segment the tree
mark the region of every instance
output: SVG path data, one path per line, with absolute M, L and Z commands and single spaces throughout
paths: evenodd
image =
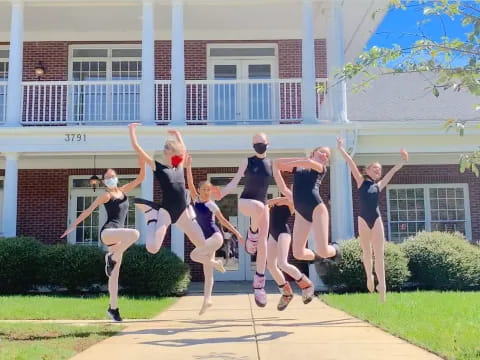
M 354 91 L 358 91 L 367 86 L 378 77 L 390 76 L 400 73 L 427 73 L 436 75 L 430 83 L 430 89 L 433 96 L 439 97 L 443 91 L 450 90 L 457 92 L 469 92 L 476 96 L 480 96 L 480 0 L 461 1 L 443 0 L 389 0 L 389 7 L 396 9 L 406 9 L 411 6 L 422 6 L 424 19 L 417 24 L 418 33 L 408 35 L 415 35 L 418 39 L 406 48 L 395 44 L 388 48 L 375 46 L 361 54 L 355 62 L 346 64 L 336 75 L 337 81 L 350 80 L 361 74 L 366 78 L 359 84 L 354 85 Z M 462 154 L 460 161 L 460 172 L 470 169 L 479 177 L 480 149 L 471 154 Z M 444 21 L 449 18 L 460 23 L 465 31 L 463 39 L 450 37 Z M 424 30 L 425 26 L 435 18 L 439 20 L 442 25 L 442 35 L 438 40 L 431 36 Z M 447 130 L 455 128 L 461 137 L 464 133 L 464 123 L 451 119 L 444 125 Z M 472 104 L 476 110 L 480 110 L 480 104 Z M 376 16 L 378 12 L 387 9 L 379 9 L 371 16 Z

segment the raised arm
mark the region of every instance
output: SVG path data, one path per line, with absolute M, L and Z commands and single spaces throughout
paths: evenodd
M 155 169 L 155 162 L 150 155 L 149 155 L 142 149 L 138 143 L 138 141 L 136 135 L 136 127 L 140 125 L 142 125 L 138 123 L 132 123 L 128 125 L 131 142 L 133 148 L 139 157 L 143 159 L 145 163 L 149 165 L 154 171 Z
M 215 213 L 215 215 L 220 224 L 231 232 L 238 240 L 242 244 L 246 243 L 245 242 L 242 236 L 234 226 L 223 216 L 223 215 L 219 208 Z
M 186 146 L 181 135 L 180 131 L 174 129 L 170 129 L 169 131 L 168 129 L 168 134 L 174 136 L 177 142 L 178 141 L 180 143 L 184 150 L 184 153 L 182 154 L 185 158 L 187 152 L 186 147 Z
M 76 226 L 83 222 L 96 208 L 102 204 L 106 203 L 110 198 L 110 194 L 105 192 L 105 193 L 101 195 L 85 210 L 81 213 L 78 217 L 61 236 L 60 238 L 64 238 L 65 237 L 76 228 Z
M 401 152 L 402 161 L 398 164 L 393 167 L 383 178 L 383 179 L 378 182 L 378 185 L 381 191 L 386 187 L 391 180 L 395 174 L 395 173 L 399 171 L 408 160 L 408 154 L 405 149 L 401 149 L 400 154 Z
M 187 152 L 185 155 L 185 164 L 187 179 L 188 188 L 190 195 L 191 199 L 194 200 L 198 197 L 198 194 L 194 183 L 191 165 L 191 157 Z
M 310 158 L 282 158 L 274 160 L 274 164 L 282 171 L 287 171 L 291 172 L 295 167 L 298 167 L 315 170 L 321 173 L 324 171 L 324 166 L 318 162 Z
M 120 190 L 125 193 L 128 193 L 134 189 L 144 181 L 145 177 L 146 170 L 145 167 L 146 164 L 143 158 L 139 157 L 138 159 L 139 167 L 140 170 L 138 175 L 137 175 L 136 179 L 120 187 Z
M 360 187 L 364 180 L 362 175 L 354 161 L 349 154 L 345 151 L 344 146 L 344 139 L 337 137 L 337 147 L 340 153 L 347 163 L 354 178 L 357 184 L 357 187 Z
M 214 188 L 214 196 L 216 200 L 220 200 L 227 195 L 233 191 L 233 189 L 237 187 L 240 181 L 244 175 L 248 164 L 248 160 L 244 159 L 240 165 L 236 174 L 232 180 L 222 189 L 221 190 L 217 187 Z
M 278 188 L 281 193 L 285 196 L 292 201 L 293 198 L 291 190 L 288 188 L 282 175 L 281 174 L 280 169 L 277 164 L 277 160 L 274 160 L 272 168 L 274 178 Z

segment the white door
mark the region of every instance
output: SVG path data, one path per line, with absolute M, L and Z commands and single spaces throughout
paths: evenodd
M 100 231 L 107 218 L 104 206 L 100 206 L 82 223 L 77 226 L 76 230 L 69 234 L 68 238 L 68 242 L 72 244 L 91 245 L 102 246 L 100 239 Z M 70 193 L 70 201 L 68 221 L 68 226 L 86 209 L 91 205 L 103 190 L 97 190 L 81 188 L 83 189 L 72 189 Z M 129 228 L 135 228 L 136 226 L 137 213 L 133 201 L 134 196 L 140 196 L 140 191 L 138 188 L 129 193 L 130 206 L 125 225 Z
M 272 59 L 247 59 L 239 60 L 233 59 L 231 60 L 214 60 L 209 63 L 209 68 L 208 72 L 210 80 L 215 80 L 215 83 L 210 84 L 208 88 L 209 108 L 209 119 L 219 123 L 225 123 L 241 121 L 264 122 L 271 122 L 277 114 L 277 93 L 275 86 L 270 80 L 277 77 L 276 69 L 274 65 L 275 61 Z
M 224 246 L 216 252 L 216 258 L 223 260 L 226 273 L 215 272 L 215 281 L 242 280 L 253 280 L 253 276 L 256 268 L 255 260 L 256 256 L 250 256 L 240 244 L 228 238 L 224 240 Z M 236 192 L 228 195 L 221 200 L 217 202 L 223 214 L 237 229 L 245 238 L 250 224 L 249 218 L 241 214 L 238 210 L 238 199 L 243 189 L 239 186 Z M 268 198 L 270 198 L 278 196 L 278 189 L 274 186 L 269 186 Z M 268 271 L 266 274 L 268 280 L 272 280 Z

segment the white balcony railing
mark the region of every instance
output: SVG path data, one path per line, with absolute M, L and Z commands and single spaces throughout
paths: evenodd
M 22 123 L 26 125 L 59 124 L 86 124 L 90 123 L 101 124 L 124 123 L 139 120 L 140 96 L 140 81 L 81 81 L 23 82 L 24 94 Z
M 0 123 L 4 123 L 6 120 L 6 112 L 7 94 L 7 82 L 5 81 L 0 81 Z
M 188 123 L 215 123 L 219 124 L 238 123 L 298 123 L 302 120 L 301 103 L 301 79 L 279 79 L 269 80 L 187 80 L 187 100 L 186 119 Z
M 301 79 L 268 79 L 264 80 L 186 80 L 186 100 L 185 119 L 188 124 L 243 124 L 250 123 L 277 124 L 300 123 L 302 119 Z M 81 81 L 23 82 L 23 105 L 22 124 L 29 125 L 111 124 L 140 121 L 140 80 L 123 80 L 121 81 Z M 167 124 L 171 119 L 171 80 L 155 80 L 155 121 L 160 124 Z M 6 96 L 6 82 L 0 82 L 0 122 L 5 122 Z M 316 105 L 317 118 L 320 118 L 324 100 L 324 93 L 316 92 Z M 317 79 L 317 84 L 325 83 L 325 79 Z

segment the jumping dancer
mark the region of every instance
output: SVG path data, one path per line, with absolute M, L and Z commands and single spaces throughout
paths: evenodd
M 338 262 L 340 258 L 340 247 L 336 244 L 329 245 L 329 213 L 320 196 L 319 190 L 322 180 L 326 174 L 330 156 L 330 150 L 327 146 L 314 149 L 309 158 L 284 158 L 274 160 L 274 176 L 280 191 L 287 197 L 290 191 L 286 185 L 280 171 L 293 172 L 294 176 L 293 193 L 293 200 L 295 211 L 295 218 L 293 234 L 293 254 L 296 259 L 311 261 L 318 261 L 324 259 L 331 259 Z M 302 290 L 302 296 L 304 303 L 308 303 L 312 300 L 314 293 L 313 283 L 304 275 L 297 283 Z M 313 230 L 316 252 L 307 248 L 308 234 Z
M 75 229 L 75 227 L 85 220 L 97 207 L 103 204 L 107 213 L 107 220 L 101 230 L 100 236 L 102 241 L 108 248 L 108 252 L 105 257 L 105 271 L 108 278 L 108 287 L 110 299 L 109 307 L 106 313 L 115 321 L 122 321 L 118 306 L 118 291 L 119 273 L 123 255 L 126 250 L 138 240 L 139 236 L 139 232 L 135 229 L 125 228 L 125 222 L 128 212 L 129 206 L 129 202 L 127 194 L 139 185 L 144 180 L 145 174 L 145 164 L 143 160 L 139 159 L 140 172 L 135 180 L 118 188 L 118 178 L 116 172 L 112 169 L 108 169 L 103 176 L 103 182 L 106 187 L 106 191 L 102 194 L 85 210 L 82 213 L 64 233 L 61 237 L 62 239 Z
M 399 171 L 408 160 L 408 154 L 403 148 L 401 151 L 402 162 L 394 167 L 381 179 L 382 173 L 382 166 L 377 162 L 373 162 L 365 168 L 365 175 L 362 175 L 357 166 L 351 157 L 344 149 L 344 140 L 337 137 L 337 145 L 338 149 L 346 161 L 356 182 L 359 194 L 360 210 L 358 218 L 358 231 L 363 254 L 362 259 L 366 274 L 367 283 L 367 287 L 370 292 L 375 292 L 374 278 L 372 266 L 372 246 L 375 260 L 375 272 L 377 276 L 378 284 L 376 288 L 383 303 L 386 299 L 386 288 L 384 258 L 384 228 L 378 206 L 380 192 L 385 188 L 397 171 Z
M 267 267 L 278 286 L 282 295 L 277 306 L 278 311 L 284 311 L 293 298 L 293 292 L 289 282 L 287 282 L 282 271 L 286 273 L 298 283 L 301 282 L 304 275 L 294 266 L 288 262 L 288 257 L 291 240 L 291 233 L 287 223 L 289 217 L 294 214 L 294 207 L 292 201 L 292 193 L 287 197 L 281 197 L 272 199 L 268 201 L 270 208 L 270 219 L 268 247 Z
M 190 255 L 192 260 L 203 264 L 204 278 L 204 299 L 202 307 L 199 313 L 201 316 L 212 304 L 211 299 L 213 287 L 213 268 L 221 272 L 225 272 L 222 262 L 222 260 L 215 260 L 215 253 L 223 244 L 223 237 L 221 232 L 215 222 L 215 217 L 220 224 L 226 228 L 238 238 L 243 243 L 243 238 L 231 223 L 225 219 L 218 206 L 211 200 L 212 184 L 207 181 L 200 182 L 197 193 L 194 183 L 191 165 L 191 157 L 186 153 L 185 164 L 187 176 L 188 187 L 192 201 L 197 221 L 201 228 L 206 239 L 205 246 L 193 250 Z
M 155 254 L 160 250 L 169 226 L 174 223 L 184 232 L 192 243 L 197 247 L 201 247 L 205 245 L 205 239 L 201 229 L 197 222 L 193 220 L 193 216 L 188 210 L 188 195 L 185 184 L 184 173 L 182 165 L 186 152 L 186 148 L 180 133 L 175 130 L 170 130 L 168 133 L 176 138 L 173 140 L 169 139 L 165 143 L 163 152 L 165 164 L 156 161 L 141 148 L 137 140 L 135 129 L 139 124 L 133 123 L 129 125 L 130 136 L 133 148 L 140 158 L 144 160 L 146 164 L 152 168 L 154 175 L 158 181 L 163 192 L 163 199 L 161 204 L 157 204 L 151 201 L 139 198 L 135 199 L 135 204 L 144 212 L 147 223 L 147 232 L 146 247 L 149 252 Z
M 256 273 L 254 276 L 253 285 L 256 304 L 261 307 L 266 306 L 267 300 L 265 289 L 265 275 L 267 252 L 267 243 L 269 220 L 269 213 L 267 203 L 267 196 L 268 188 L 272 175 L 272 165 L 270 160 L 266 156 L 268 144 L 267 136 L 263 133 L 254 135 L 252 143 L 255 151 L 255 155 L 248 158 L 241 163 L 235 176 L 226 187 L 221 190 L 218 188 L 214 188 L 214 195 L 216 200 L 219 200 L 230 193 L 239 183 L 241 179 L 245 176 L 245 186 L 238 203 L 239 211 L 250 218 L 250 227 L 247 233 L 246 245 L 245 247 L 247 252 L 252 255 L 257 253 L 256 262 Z

